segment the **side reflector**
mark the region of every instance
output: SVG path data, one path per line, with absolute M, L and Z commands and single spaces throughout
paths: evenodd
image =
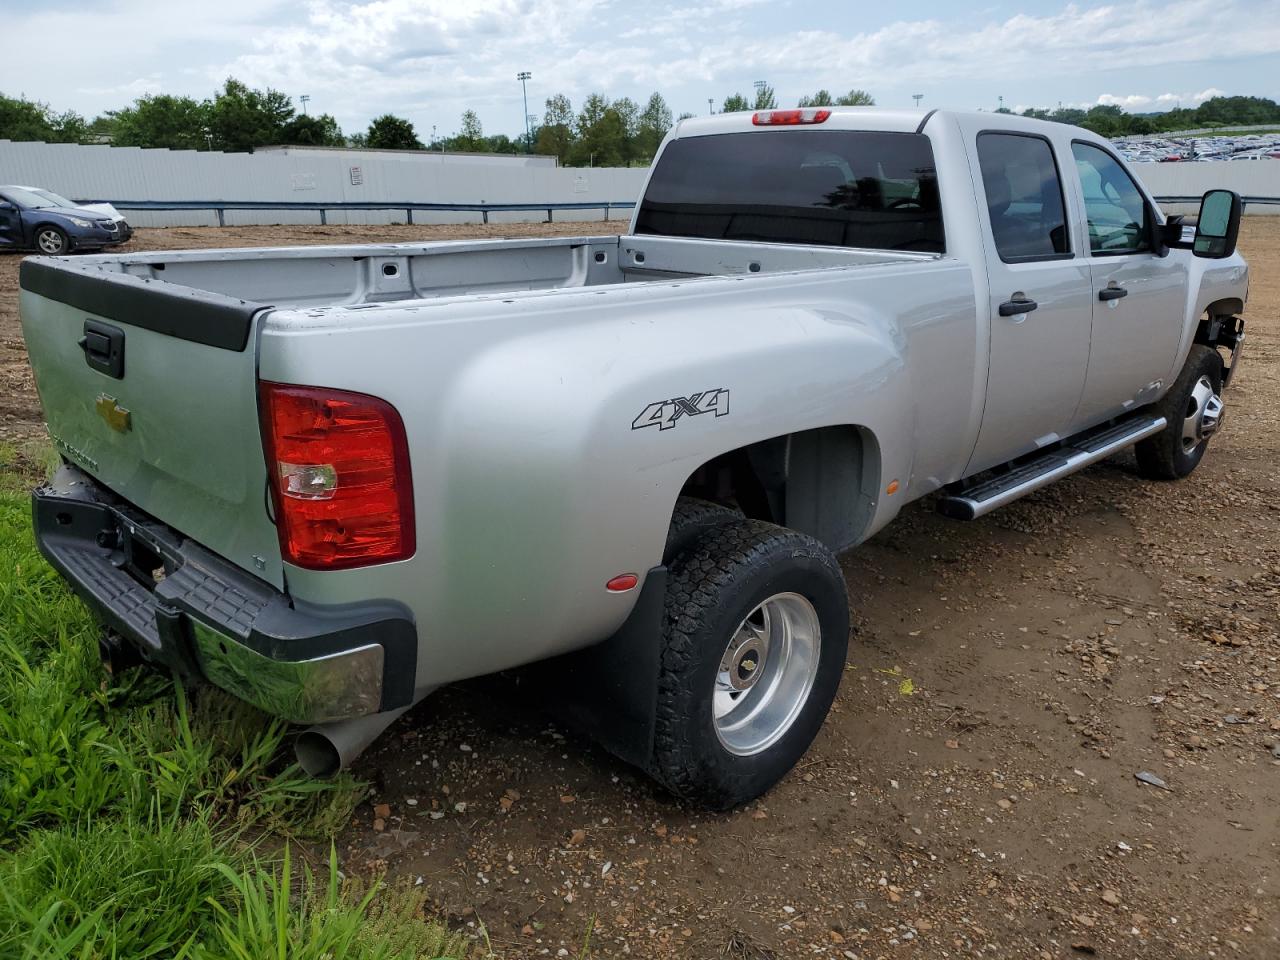
M 636 587 L 638 583 L 638 575 L 631 573 L 617 576 L 608 581 L 605 588 L 611 592 L 626 592 Z
M 303 568 L 322 570 L 342 569 L 405 559 L 415 552 L 415 538 L 411 475 L 403 422 L 395 409 L 385 401 L 367 395 L 316 387 L 263 382 L 260 387 L 260 411 L 271 492 L 284 559 Z
M 832 112 L 828 109 L 820 109 L 807 108 L 799 109 L 764 111 L 754 113 L 752 119 L 753 125 L 762 126 L 811 124 L 824 123 L 830 116 Z

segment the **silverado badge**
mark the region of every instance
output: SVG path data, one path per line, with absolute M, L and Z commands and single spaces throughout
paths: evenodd
M 131 428 L 131 415 L 129 410 L 120 406 L 115 398 L 104 393 L 99 395 L 95 404 L 97 412 L 112 429 L 120 433 L 127 433 Z

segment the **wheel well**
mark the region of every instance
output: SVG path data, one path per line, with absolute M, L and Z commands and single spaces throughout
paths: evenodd
M 1199 321 L 1194 339 L 1195 343 L 1206 345 L 1219 353 L 1219 360 L 1224 360 L 1219 348 L 1231 351 L 1241 336 L 1244 324 L 1238 315 L 1243 312 L 1244 305 L 1242 299 L 1231 297 L 1221 299 L 1210 303 Z M 1224 373 L 1226 368 L 1224 361 Z
M 721 454 L 698 467 L 686 481 L 679 493 L 736 507 L 748 517 L 772 522 L 808 533 L 836 551 L 859 542 L 870 523 L 876 505 L 880 471 L 879 448 L 871 431 L 859 426 L 843 425 L 807 430 L 767 439 Z

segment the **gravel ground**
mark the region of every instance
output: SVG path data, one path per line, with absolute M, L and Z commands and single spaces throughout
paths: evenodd
M 1140 480 L 1127 453 L 971 524 L 948 522 L 923 502 L 843 560 L 856 627 L 846 677 L 827 725 L 801 766 L 761 801 L 732 814 L 708 816 L 675 803 L 639 774 L 553 724 L 499 681 L 478 681 L 439 693 L 400 721 L 356 767 L 376 788 L 339 840 L 346 869 L 420 878 L 441 910 L 512 957 L 589 956 L 788 958 L 968 957 L 1271 958 L 1280 955 L 1280 636 L 1280 482 L 1275 471 L 1280 434 L 1280 218 L 1246 218 L 1240 243 L 1254 270 L 1246 363 L 1227 397 L 1227 423 L 1193 477 L 1170 485 Z M 0 258 L 0 437 L 36 436 L 39 417 L 16 323 L 17 256 Z M 441 228 L 286 228 L 141 230 L 132 248 L 399 239 L 441 235 Z M 556 232 L 600 232 L 614 225 L 552 225 Z M 1138 773 L 1154 774 L 1166 787 L 1139 783 Z M 452 235 L 478 235 L 479 228 L 444 228 Z

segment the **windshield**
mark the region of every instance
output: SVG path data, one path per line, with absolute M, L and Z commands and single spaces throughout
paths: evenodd
M 23 208 L 36 209 L 63 206 L 75 206 L 68 201 L 44 191 L 30 190 L 17 187 L 4 187 L 4 192 L 15 204 Z
M 674 140 L 662 151 L 637 215 L 636 232 L 645 234 L 934 252 L 944 251 L 942 216 L 933 155 L 928 137 L 916 134 L 863 131 L 776 130 L 702 136 Z
M 75 207 L 79 205 L 65 198 L 50 191 L 39 189 L 31 191 L 35 194 L 47 200 L 51 205 L 59 207 Z

